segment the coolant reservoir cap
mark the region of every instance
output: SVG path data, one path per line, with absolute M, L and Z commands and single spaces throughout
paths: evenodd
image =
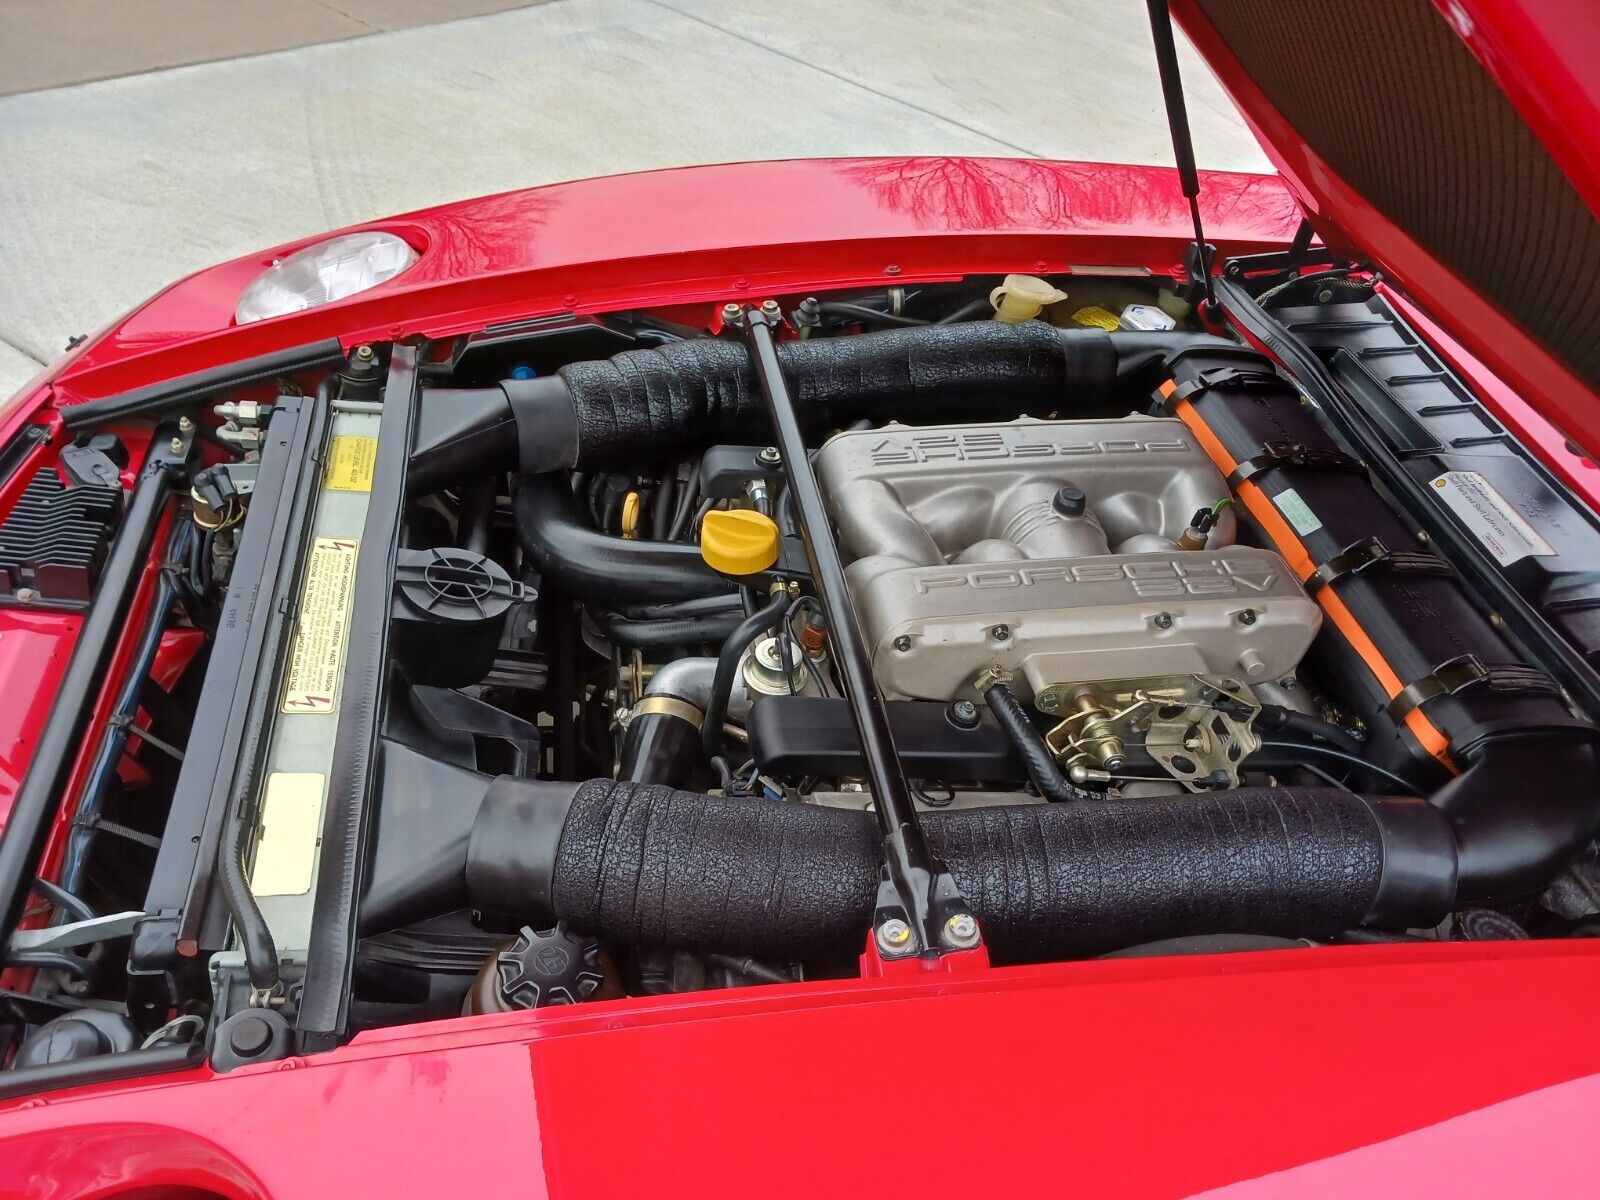
M 1019 323 L 1036 318 L 1044 307 L 1067 299 L 1067 294 L 1037 276 L 1013 274 L 1006 276 L 1001 285 L 991 292 L 990 302 L 996 310 L 994 319 L 1003 323 Z
M 777 561 L 779 549 L 779 532 L 775 523 L 768 517 L 752 510 L 710 510 L 702 520 L 700 547 L 702 558 L 714 571 L 731 576 L 744 576 L 766 570 Z

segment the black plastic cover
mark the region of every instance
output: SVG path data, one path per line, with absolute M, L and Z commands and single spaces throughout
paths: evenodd
M 491 669 L 509 610 L 525 597 L 525 586 L 513 580 L 499 564 L 481 554 L 457 548 L 433 548 L 421 550 L 402 550 L 397 553 L 391 614 L 392 648 L 408 679 L 415 684 L 449 687 L 465 686 L 481 682 Z
M 763 696 L 752 705 L 747 722 L 751 754 L 762 771 L 780 778 L 860 776 L 866 773 L 859 736 L 845 699 L 795 696 Z M 1028 777 L 1008 737 L 990 715 L 984 712 L 976 724 L 963 724 L 952 718 L 945 704 L 923 701 L 889 701 L 885 707 L 905 774 L 909 779 L 1019 783 Z
M 1382 296 L 1364 302 L 1275 310 L 1275 315 L 1320 358 L 1365 414 L 1382 429 L 1408 475 L 1443 498 L 1435 482 L 1453 473 L 1471 486 L 1485 509 L 1481 517 L 1464 519 L 1450 503 L 1439 506 L 1446 519 L 1481 546 L 1513 589 L 1534 605 L 1591 666 L 1600 667 L 1600 519 L 1585 509 L 1401 320 Z M 1519 515 L 1532 526 L 1537 541 L 1514 527 L 1498 538 L 1493 528 Z M 1452 484 L 1448 494 L 1457 497 L 1460 488 Z

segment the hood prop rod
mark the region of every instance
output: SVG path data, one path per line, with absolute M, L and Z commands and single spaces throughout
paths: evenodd
M 1170 10 L 1167 0 L 1147 0 L 1148 9 L 1158 69 L 1181 189 L 1188 202 L 1193 223 L 1196 249 L 1195 256 L 1208 305 L 1214 306 L 1216 301 L 1211 274 L 1211 260 L 1204 234 L 1198 199 L 1199 183 L 1191 134 L 1175 45 Z
M 884 861 L 873 914 L 873 944 L 882 959 L 896 959 L 978 949 L 982 937 L 975 918 L 944 863 L 935 856 L 927 843 L 894 742 L 883 698 L 878 689 L 823 500 L 810 460 L 788 385 L 776 353 L 775 322 L 758 308 L 747 307 L 743 314 L 745 340 L 775 436 L 814 581 L 827 622 L 829 638 L 861 744 L 876 815 L 883 838 Z

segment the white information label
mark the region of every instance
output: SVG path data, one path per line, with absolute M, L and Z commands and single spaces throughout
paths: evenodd
M 1297 533 L 1304 537 L 1322 528 L 1322 522 L 1295 489 L 1287 489 L 1276 497 L 1276 505 Z
M 1556 551 L 1482 474 L 1470 471 L 1450 471 L 1433 479 L 1430 486 L 1451 511 L 1483 545 L 1501 566 L 1506 566 L 1528 556 L 1554 556 Z

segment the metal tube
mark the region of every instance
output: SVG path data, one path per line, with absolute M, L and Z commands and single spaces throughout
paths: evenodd
M 131 723 L 138 710 L 139 695 L 150 673 L 166 629 L 168 615 L 176 589 L 170 572 L 164 570 L 160 576 L 147 625 L 112 714 L 112 723 L 105 732 L 77 813 L 78 826 L 72 830 L 62 871 L 62 884 L 71 893 L 78 889 L 94 835 L 94 827 L 104 794 L 129 738 Z M 169 553 L 176 553 L 181 538 L 174 537 Z
M 873 920 L 880 952 L 899 954 L 974 947 L 969 910 L 947 870 L 928 847 L 894 743 L 886 709 L 874 676 L 837 547 L 778 356 L 770 320 L 758 308 L 745 309 L 745 339 L 782 460 L 818 595 L 827 620 L 831 645 L 861 742 L 876 815 L 884 838 L 884 875 Z M 894 922 L 909 926 L 909 939 Z
M 38 740 L 0 840 L 0 945 L 8 941 L 20 918 L 57 811 L 66 800 L 65 790 L 77 753 L 85 737 L 120 637 L 126 632 L 127 620 L 178 470 L 184 466 L 192 451 L 193 435 L 170 423 L 156 429 L 145 463 L 99 579 L 93 599 L 85 615 L 46 725 Z

